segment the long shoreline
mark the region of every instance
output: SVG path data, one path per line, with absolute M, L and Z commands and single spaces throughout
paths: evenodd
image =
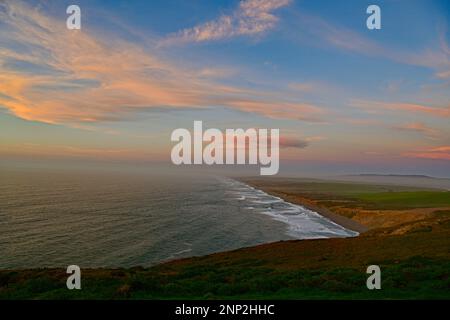
M 326 208 L 310 203 L 305 199 L 300 199 L 297 197 L 288 195 L 282 192 L 276 192 L 267 188 L 256 183 L 243 180 L 239 180 L 248 185 L 263 191 L 270 195 L 275 196 L 281 198 L 286 201 L 306 208 L 319 214 L 337 224 L 345 228 L 359 233 L 364 233 L 370 229 L 355 221 L 343 216 L 337 214 L 333 212 Z

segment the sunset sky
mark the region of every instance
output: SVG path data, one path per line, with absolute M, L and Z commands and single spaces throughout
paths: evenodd
M 362 1 L 250 0 L 238 1 L 176 0 L 154 1 L 36 1 L 0 0 L 0 159 L 85 159 L 148 162 L 170 161 L 170 133 L 177 128 L 192 128 L 193 120 L 203 120 L 205 126 L 216 128 L 280 128 L 282 139 L 281 157 L 287 165 L 306 170 L 352 173 L 364 172 L 426 174 L 450 177 L 450 1 Z M 80 5 L 82 15 L 82 30 L 66 29 L 66 7 L 71 4 Z M 366 8 L 371 4 L 380 5 L 382 14 L 382 30 L 366 29 Z

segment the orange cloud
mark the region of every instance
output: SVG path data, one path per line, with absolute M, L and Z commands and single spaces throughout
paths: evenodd
M 440 160 L 450 160 L 450 146 L 440 146 L 442 147 L 428 148 L 430 149 L 421 150 L 405 153 L 404 155 L 408 157 L 427 159 Z
M 450 146 L 441 146 L 443 147 L 438 147 L 429 149 L 428 151 L 431 152 L 439 152 L 443 153 L 446 152 L 450 153 Z
M 379 125 L 382 123 L 378 120 L 372 119 L 351 118 L 345 117 L 340 117 L 342 118 L 338 118 L 338 120 L 352 125 L 361 126 Z
M 84 28 L 80 31 L 67 30 L 63 21 L 59 21 L 44 15 L 38 10 L 18 1 L 0 3 L 0 19 L 5 26 L 5 32 L 0 33 L 0 39 L 5 45 L 0 51 L 0 103 L 18 117 L 25 119 L 53 123 L 68 123 L 91 122 L 106 120 L 120 120 L 130 112 L 144 108 L 160 107 L 182 108 L 222 106 L 259 114 L 272 118 L 282 118 L 306 120 L 316 120 L 324 112 L 319 108 L 308 104 L 287 102 L 280 93 L 270 93 L 223 85 L 215 81 L 217 77 L 233 74 L 236 71 L 223 68 L 197 71 L 174 63 L 158 56 L 157 52 L 150 53 L 136 45 L 117 39 L 109 39 L 107 44 Z M 10 43 L 31 49 L 25 54 L 12 48 L 16 47 Z
M 394 129 L 400 130 L 417 132 L 422 133 L 429 137 L 434 138 L 438 136 L 438 131 L 432 128 L 431 128 L 420 122 L 411 122 L 413 123 L 408 123 L 403 125 L 395 126 L 394 125 Z
M 450 105 L 446 107 L 442 108 L 427 106 L 418 104 L 404 103 L 392 103 L 375 101 L 355 100 L 351 104 L 351 106 L 362 108 L 366 110 L 370 113 L 376 113 L 381 110 L 396 111 L 401 111 L 419 113 L 425 114 L 436 117 L 450 117 Z
M 262 101 L 242 100 L 237 101 L 233 101 L 229 102 L 230 105 L 240 110 L 248 112 L 258 112 L 258 109 L 263 108 L 265 111 L 265 116 L 276 119 L 290 119 L 314 121 L 321 121 L 319 116 L 325 113 L 323 110 L 315 106 L 309 104 L 293 103 L 280 102 L 280 103 Z

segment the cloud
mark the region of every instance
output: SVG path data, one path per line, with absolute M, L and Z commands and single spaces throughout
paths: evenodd
M 275 119 L 286 119 L 301 120 L 315 122 L 321 122 L 321 116 L 326 113 L 320 108 L 310 104 L 282 102 L 270 102 L 254 100 L 237 100 L 235 101 L 230 101 L 228 105 L 242 111 L 254 113 L 261 109 L 265 110 L 265 116 Z
M 290 148 L 303 149 L 309 146 L 309 142 L 307 140 L 303 140 L 295 137 L 283 136 L 281 136 L 279 141 L 280 145 L 280 148 Z
M 409 152 L 404 154 L 404 156 L 415 158 L 427 159 L 436 160 L 450 160 L 450 146 L 439 146 L 441 147 L 437 147 L 426 149 Z
M 162 42 L 163 45 L 193 42 L 200 42 L 227 39 L 238 36 L 248 36 L 257 35 L 274 28 L 279 19 L 272 13 L 277 9 L 284 7 L 290 4 L 291 0 L 245 0 L 240 3 L 238 8 L 231 15 L 222 15 L 216 20 L 210 21 L 200 25 L 180 31 L 170 36 Z
M 382 123 L 378 120 L 374 119 L 352 118 L 348 117 L 341 117 L 336 120 L 342 121 L 342 122 L 357 126 L 370 126 L 379 125 Z
M 214 68 L 209 67 L 201 69 L 198 73 L 199 77 L 210 78 L 228 78 L 233 76 L 237 74 L 237 70 L 232 69 L 228 68 Z
M 424 123 L 420 122 L 414 122 L 405 124 L 401 125 L 392 127 L 397 130 L 408 131 L 416 132 L 421 133 L 428 137 L 432 138 L 436 138 L 439 135 L 437 130 L 427 126 Z
M 437 147 L 429 149 L 430 152 L 449 152 L 450 154 L 450 146 L 440 146 L 442 147 Z
M 223 67 L 192 69 L 161 56 L 155 47 L 144 49 L 135 44 L 109 36 L 107 43 L 87 29 L 78 30 L 67 30 L 64 22 L 45 15 L 40 11 L 20 1 L 0 2 L 0 40 L 2 44 L 0 51 L 0 104 L 16 116 L 24 119 L 52 123 L 72 124 L 76 123 L 121 120 L 134 111 L 151 108 L 206 108 L 219 106 L 259 114 L 268 118 L 309 120 L 318 121 L 323 112 L 319 107 L 292 100 L 286 101 L 283 93 L 254 90 L 221 84 L 218 79 L 235 75 L 236 70 Z M 287 2 L 259 1 L 248 1 L 239 5 L 247 17 L 255 9 L 256 21 L 273 9 Z
M 292 83 L 288 85 L 289 89 L 294 90 L 292 91 L 297 91 L 305 93 L 310 93 L 318 90 L 318 85 L 315 83 L 309 82 L 305 82 L 303 83 Z
M 351 106 L 365 109 L 369 113 L 377 113 L 381 110 L 395 111 L 419 113 L 435 117 L 443 117 L 445 118 L 450 117 L 450 105 L 446 107 L 441 108 L 429 106 L 418 104 L 407 103 L 385 102 L 376 101 L 358 100 L 353 100 L 350 104 Z
M 429 68 L 433 69 L 437 78 L 444 79 L 450 78 L 450 51 L 446 36 L 446 30 L 441 30 L 437 36 L 439 41 L 439 45 L 432 49 L 428 48 L 417 52 L 412 52 L 410 49 L 404 50 L 397 48 L 387 47 L 348 28 L 340 25 L 330 23 L 329 21 L 316 16 L 299 12 L 295 13 L 297 27 L 292 28 L 296 30 L 302 29 L 302 33 L 295 32 L 294 38 L 303 41 L 311 41 L 315 44 L 330 46 L 341 50 L 373 57 L 379 57 L 400 63 Z
M 319 141 L 326 140 L 326 137 L 320 136 L 312 136 L 303 138 L 299 138 L 291 134 L 285 134 L 280 136 L 279 143 L 280 149 L 290 149 L 285 152 L 284 151 L 283 156 L 292 156 L 295 152 L 295 150 L 300 150 L 305 149 L 311 145 L 311 143 Z

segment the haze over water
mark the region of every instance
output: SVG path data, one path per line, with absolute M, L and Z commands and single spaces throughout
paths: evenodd
M 339 226 L 304 208 L 289 203 L 231 179 L 217 176 L 176 175 L 163 173 L 111 172 L 99 172 L 2 169 L 0 191 L 0 268 L 64 267 L 74 264 L 84 267 L 116 267 L 147 266 L 172 259 L 201 255 L 281 240 L 332 237 L 353 236 L 357 234 Z

